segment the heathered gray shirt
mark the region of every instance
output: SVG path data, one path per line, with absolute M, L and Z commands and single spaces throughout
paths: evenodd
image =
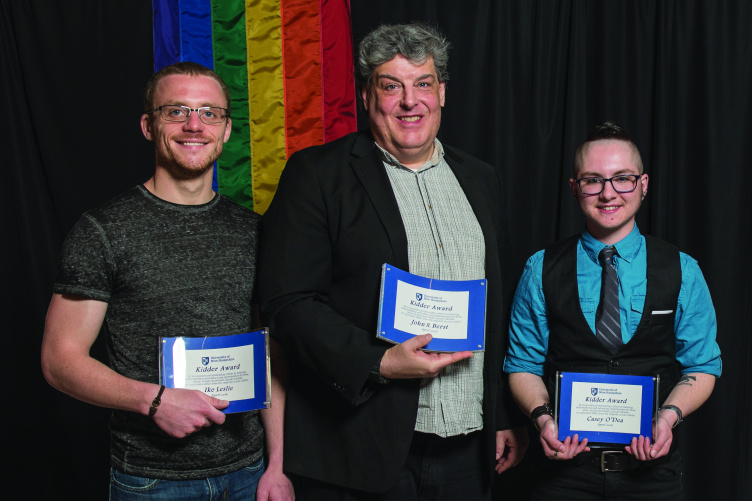
M 409 271 L 417 275 L 444 280 L 472 280 L 485 278 L 485 241 L 481 228 L 465 194 L 451 169 L 444 159 L 443 146 L 435 138 L 433 156 L 419 169 L 413 170 L 403 166 L 387 151 L 379 147 L 383 155 L 385 168 L 395 195 L 407 235 Z M 445 437 L 465 434 L 482 429 L 483 375 L 484 352 L 477 352 L 473 357 L 448 366 L 436 378 L 424 379 L 421 384 L 416 430 Z
M 65 241 L 54 291 L 109 303 L 103 327 L 111 369 L 129 378 L 159 384 L 159 336 L 218 336 L 248 332 L 252 326 L 251 305 L 256 268 L 257 229 L 260 216 L 219 195 L 206 204 L 195 206 L 176 205 L 157 198 L 142 186 L 137 186 L 102 206 L 83 215 Z M 110 423 L 112 464 L 116 469 L 138 476 L 178 480 L 222 475 L 250 465 L 262 456 L 263 432 L 257 411 L 228 415 L 224 424 L 205 428 L 183 439 L 172 438 L 158 428 L 151 418 L 127 411 L 113 410 Z

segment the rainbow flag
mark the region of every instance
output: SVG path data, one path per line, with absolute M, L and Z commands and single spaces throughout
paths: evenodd
M 226 81 L 232 97 L 232 135 L 215 167 L 215 190 L 260 213 L 265 212 L 272 198 L 287 157 L 301 148 L 330 141 L 356 130 L 356 107 L 349 0 L 153 0 L 153 18 L 155 71 L 174 62 L 193 61 L 213 69 Z

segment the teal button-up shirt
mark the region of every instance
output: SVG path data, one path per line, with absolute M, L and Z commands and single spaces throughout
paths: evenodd
M 680 252 L 682 279 L 675 319 L 676 357 L 684 373 L 700 372 L 720 376 L 722 369 L 720 350 L 716 342 L 716 317 L 709 291 L 696 260 Z M 505 373 L 527 372 L 542 376 L 548 346 L 549 332 L 546 306 L 542 285 L 543 249 L 528 259 L 514 298 L 510 323 L 510 343 L 504 366 Z M 647 256 L 645 240 L 635 225 L 629 235 L 615 245 L 618 255 L 613 258 L 619 281 L 619 291 L 622 337 L 625 344 L 633 337 L 642 317 L 647 287 Z M 602 269 L 597 256 L 605 245 L 584 231 L 577 245 L 577 275 L 580 307 L 592 331 L 595 336 L 595 317 L 600 298 Z

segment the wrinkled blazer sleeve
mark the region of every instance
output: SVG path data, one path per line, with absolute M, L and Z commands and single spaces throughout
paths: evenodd
M 381 260 L 389 259 L 391 247 L 379 235 L 367 200 L 356 176 L 352 174 L 348 147 L 326 150 L 306 149 L 291 156 L 284 170 L 275 196 L 263 219 L 259 260 L 258 286 L 262 321 L 270 327 L 272 335 L 294 359 L 353 405 L 361 402 L 369 395 L 363 391 L 371 368 L 379 361 L 388 345 L 375 339 Z

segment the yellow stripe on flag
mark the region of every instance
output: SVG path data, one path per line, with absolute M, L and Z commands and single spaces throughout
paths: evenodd
M 281 42 L 281 16 L 279 0 L 246 0 L 246 33 L 250 127 L 251 133 L 251 156 L 253 192 L 253 207 L 256 212 L 263 214 L 268 207 L 275 192 L 279 177 L 286 160 L 285 149 L 285 124 L 282 53 Z

